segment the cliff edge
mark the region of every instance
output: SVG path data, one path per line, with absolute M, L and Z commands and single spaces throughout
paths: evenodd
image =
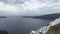
M 60 34 L 60 23 L 56 25 L 50 27 L 48 31 L 47 30 L 46 34 Z

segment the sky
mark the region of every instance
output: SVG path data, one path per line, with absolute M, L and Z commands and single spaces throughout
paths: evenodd
M 60 13 L 60 0 L 0 0 L 0 15 L 5 15 L 9 16 L 14 15 L 41 15 L 53 13 Z

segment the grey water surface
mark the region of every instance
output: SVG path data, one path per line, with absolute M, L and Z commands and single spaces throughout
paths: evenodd
M 6 18 L 0 18 L 0 30 L 5 30 L 9 32 L 11 34 L 28 34 L 32 31 L 30 30 L 36 30 L 43 26 L 44 26 L 51 22 L 51 20 L 43 20 L 39 19 L 27 18 L 22 18 L 18 16 L 10 16 Z

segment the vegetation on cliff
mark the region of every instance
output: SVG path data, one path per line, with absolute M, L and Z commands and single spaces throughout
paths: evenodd
M 60 34 L 60 23 L 56 25 L 50 27 L 48 31 L 47 30 L 46 34 Z

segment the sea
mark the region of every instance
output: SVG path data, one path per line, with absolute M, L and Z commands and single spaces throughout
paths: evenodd
M 9 34 L 29 34 L 32 30 L 36 30 L 44 26 L 45 26 L 51 22 L 53 20 L 47 20 L 41 19 L 29 18 L 23 18 L 20 16 L 9 16 L 6 18 L 0 18 L 0 30 L 5 30 L 9 32 Z

